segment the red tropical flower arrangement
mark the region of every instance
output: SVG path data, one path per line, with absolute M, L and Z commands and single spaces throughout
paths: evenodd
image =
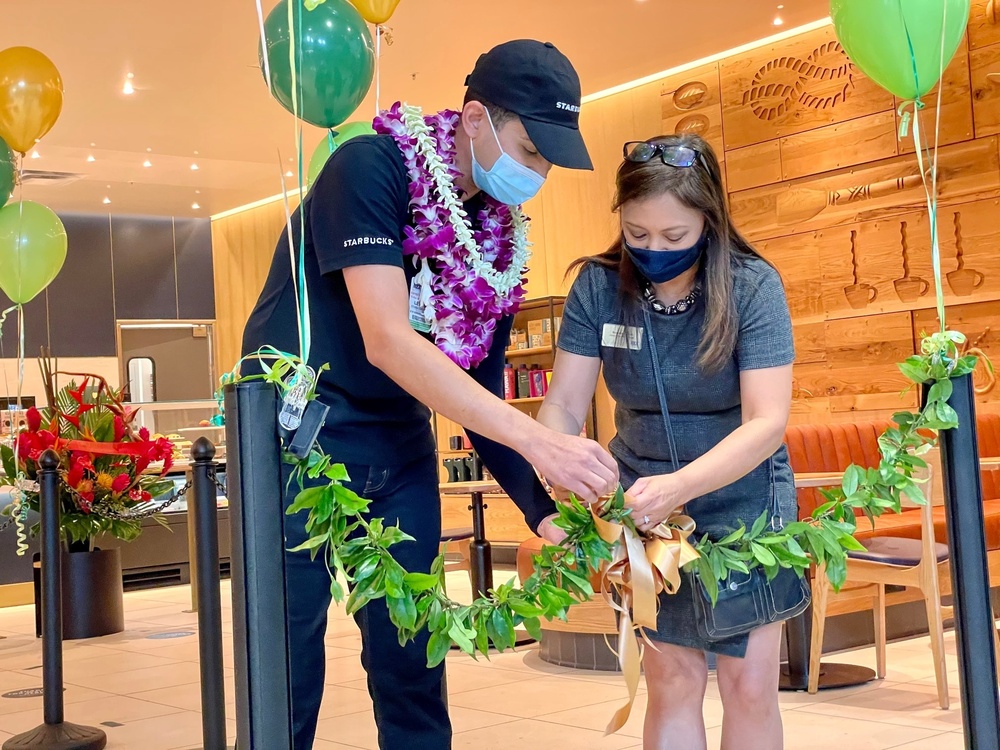
M 127 518 L 130 511 L 172 491 L 173 483 L 164 479 L 174 460 L 174 445 L 164 437 L 152 438 L 145 427 L 135 428 L 134 421 L 138 411 L 124 404 L 121 390 L 112 389 L 101 376 L 47 372 L 43 364 L 49 406 L 45 409 L 29 408 L 25 415 L 25 424 L 11 445 L 0 446 L 0 455 L 6 475 L 5 484 L 21 487 L 22 499 L 29 509 L 39 511 L 37 480 L 41 454 L 48 449 L 54 449 L 60 458 L 62 528 L 65 539 L 73 547 L 89 546 L 94 538 L 103 533 L 131 542 L 141 533 L 141 520 Z M 74 380 L 56 393 L 53 383 L 55 374 L 83 378 L 78 386 Z

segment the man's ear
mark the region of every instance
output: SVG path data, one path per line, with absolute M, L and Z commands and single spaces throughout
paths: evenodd
M 477 101 L 469 101 L 463 108 L 461 115 L 461 124 L 466 134 L 470 139 L 475 138 L 483 127 L 486 126 L 486 110 L 483 104 Z

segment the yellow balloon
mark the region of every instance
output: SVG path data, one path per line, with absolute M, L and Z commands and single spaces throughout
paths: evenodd
M 367 21 L 374 24 L 382 24 L 389 20 L 401 0 L 349 0 Z
M 49 58 L 33 48 L 20 46 L 0 51 L 0 136 L 14 150 L 24 154 L 53 127 L 61 112 L 63 101 L 63 83 L 59 71 Z

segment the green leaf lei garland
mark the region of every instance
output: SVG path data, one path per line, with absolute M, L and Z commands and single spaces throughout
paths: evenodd
M 309 552 L 314 559 L 321 554 L 330 573 L 332 597 L 352 614 L 371 602 L 384 599 L 403 645 L 425 628 L 431 633 L 426 655 L 428 666 L 440 665 L 454 643 L 469 656 L 488 655 L 490 645 L 501 651 L 515 646 L 515 628 L 522 625 L 534 638 L 540 638 L 540 619 L 566 619 L 570 606 L 594 597 L 589 575 L 613 559 L 613 545 L 600 537 L 591 510 L 572 497 L 568 503 L 558 504 L 555 525 L 568 534 L 560 546 L 545 546 L 534 562 L 534 572 L 519 589 L 511 579 L 468 605 L 457 602 L 447 594 L 443 555 L 438 556 L 429 572 L 405 570 L 392 556 L 392 545 L 413 539 L 397 525 L 387 526 L 382 519 L 368 517 L 370 502 L 344 486 L 350 479 L 345 468 L 315 446 L 303 461 L 286 454 L 285 461 L 294 465 L 290 482 L 299 490 L 287 513 L 307 512 L 308 540 L 291 552 Z M 889 510 L 900 512 L 902 495 L 920 503 L 924 496 L 914 472 L 927 464 L 920 456 L 932 447 L 939 431 L 957 426 L 957 415 L 946 402 L 953 391 L 950 378 L 972 373 L 978 358 L 959 352 L 966 338 L 959 332 L 945 331 L 923 338 L 921 352 L 898 366 L 904 375 L 916 385 L 931 384 L 924 407 L 919 413 L 901 412 L 893 416 L 894 425 L 879 438 L 881 460 L 877 468 L 847 467 L 840 487 L 820 491 L 826 500 L 806 519 L 772 531 L 765 511 L 748 530 L 744 525 L 715 542 L 704 535 L 695 545 L 701 557 L 692 562 L 713 599 L 730 571 L 745 572 L 760 565 L 771 578 L 783 567 L 804 576 L 812 563 L 821 565 L 836 591 L 845 583 L 847 551 L 862 549 L 856 538 L 858 512 L 872 520 Z M 283 392 L 303 364 L 298 358 L 272 350 L 250 356 L 276 360 L 260 375 L 238 378 L 235 372 L 222 377 L 223 385 L 241 380 L 265 379 Z M 635 528 L 621 487 L 597 511 L 602 520 Z M 349 596 L 341 581 L 350 583 Z M 305 488 L 306 481 L 320 484 Z

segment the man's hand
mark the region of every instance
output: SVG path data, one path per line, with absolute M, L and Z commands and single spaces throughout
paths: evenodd
M 553 487 L 557 487 L 570 491 L 583 502 L 589 504 L 597 501 L 600 497 L 616 490 L 619 480 L 616 461 L 595 441 L 543 429 L 535 438 L 525 456 Z
M 558 514 L 552 514 L 544 519 L 539 525 L 537 529 L 537 534 L 551 544 L 555 545 L 559 545 L 566 539 L 567 533 L 562 529 L 554 525 L 554 520 L 558 518 Z

